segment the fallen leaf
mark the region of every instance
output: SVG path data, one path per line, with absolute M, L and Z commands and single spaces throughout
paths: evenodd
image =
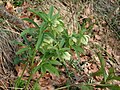
M 91 9 L 90 4 L 85 8 L 84 13 L 87 17 L 88 16 L 91 14 Z
M 14 6 L 8 1 L 7 0 L 6 6 L 5 6 L 7 10 L 9 13 L 13 13 L 15 11 L 13 10 Z
M 16 65 L 15 68 L 17 72 L 17 76 L 20 77 L 24 69 L 25 65 L 26 64 L 20 64 L 20 66 Z M 27 70 L 27 68 L 24 72 L 23 76 L 30 76 Z

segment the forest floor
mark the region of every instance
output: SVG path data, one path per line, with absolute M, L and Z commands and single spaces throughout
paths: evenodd
M 93 73 L 97 72 L 99 70 L 101 66 L 100 59 L 97 55 L 98 51 L 100 53 L 105 61 L 105 67 L 104 67 L 107 74 L 109 73 L 109 69 L 114 66 L 115 71 L 115 75 L 119 76 L 119 80 L 120 80 L 120 7 L 120 1 L 118 0 L 84 0 L 86 1 L 82 0 L 81 1 L 77 0 L 54 0 L 59 2 L 60 4 L 58 5 L 53 3 L 54 2 L 53 0 L 49 1 L 52 2 L 52 3 L 45 3 L 49 0 L 9 0 L 7 1 L 3 0 L 4 1 L 6 10 L 11 14 L 21 19 L 25 18 L 29 18 L 34 20 L 35 22 L 39 24 L 40 24 L 42 20 L 27 9 L 32 8 L 38 10 L 42 10 L 43 8 L 43 11 L 48 12 L 48 10 L 44 10 L 47 6 L 47 4 L 55 6 L 55 8 L 61 8 L 60 11 L 62 18 L 64 19 L 65 25 L 69 32 L 77 30 L 76 22 L 83 23 L 86 19 L 85 26 L 87 28 L 91 26 L 91 30 L 87 32 L 90 37 L 88 44 L 88 45 L 84 46 L 84 54 L 80 54 L 80 59 L 79 61 L 75 53 L 73 53 L 72 57 L 75 62 L 69 63 L 65 66 L 69 69 L 68 70 L 69 73 L 67 73 L 65 68 L 63 67 L 56 67 L 58 68 L 60 72 L 60 76 L 58 77 L 53 74 L 47 72 L 39 81 L 39 83 L 41 90 L 78 90 L 80 89 L 76 87 L 81 87 L 83 88 L 79 90 L 110 90 L 105 88 L 105 89 L 95 87 L 99 84 L 101 84 L 102 79 L 103 80 L 104 76 L 97 76 L 91 77 L 90 74 Z M 0 90 L 15 90 L 15 86 L 14 88 L 16 78 L 21 76 L 22 72 L 24 68 L 25 64 L 21 63 L 22 64 L 14 65 L 14 72 L 9 72 L 4 69 L 4 70 L 9 73 L 4 74 L 2 73 L 3 67 L 0 68 Z M 5 29 L 12 30 L 12 33 L 15 33 L 19 35 L 21 32 L 18 28 L 11 24 L 2 16 L 1 18 L 0 16 L 0 26 Z M 31 87 L 34 81 L 38 78 L 39 78 L 40 74 L 39 72 L 38 72 L 34 74 L 30 84 L 30 88 Z M 30 75 L 29 70 L 26 69 L 23 76 L 22 80 L 27 80 Z M 26 22 L 24 23 L 29 27 L 33 28 L 35 27 L 32 23 Z M 83 85 L 88 86 L 86 85 L 91 83 L 92 82 L 91 86 L 93 86 L 93 89 L 87 88 L 85 89 Z M 120 85 L 119 81 L 115 80 L 110 84 L 114 84 L 118 86 Z M 79 66 L 82 67 L 82 70 L 79 70 Z M 75 69 L 74 66 L 77 66 L 78 69 Z M 20 90 L 24 90 L 22 87 L 21 89 L 17 89 Z M 61 7 L 59 5 L 61 5 L 65 7 Z M 69 14 L 71 16 L 65 16 Z M 0 61 L 0 65 L 1 63 L 3 61 Z M 35 57 L 38 58 L 38 56 Z M 2 33 L 1 36 L 3 35 Z M 20 48 L 22 47 L 17 47 Z M 111 89 L 114 90 L 116 89 Z

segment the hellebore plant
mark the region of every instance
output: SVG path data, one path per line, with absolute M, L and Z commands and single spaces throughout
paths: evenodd
M 27 18 L 23 19 L 34 24 L 35 28 L 29 28 L 25 30 L 21 33 L 21 37 L 23 38 L 23 42 L 15 42 L 21 46 L 23 46 L 25 47 L 21 49 L 15 54 L 17 55 L 14 61 L 15 64 L 21 63 L 21 62 L 26 64 L 26 66 L 22 74 L 19 78 L 16 83 L 16 87 L 23 87 L 21 86 L 20 85 L 22 80 L 21 79 L 27 66 L 28 68 L 29 66 L 30 75 L 28 80 L 25 84 L 25 89 L 28 89 L 29 84 L 32 78 L 32 75 L 38 71 L 39 71 L 43 74 L 40 75 L 43 75 L 47 72 L 46 71 L 54 74 L 58 76 L 59 76 L 59 72 L 56 67 L 56 66 L 66 64 L 66 60 L 68 61 L 70 60 L 72 56 L 70 51 L 73 50 L 77 53 L 78 57 L 79 56 L 79 52 L 83 52 L 82 45 L 87 45 L 89 37 L 88 35 L 84 35 L 85 30 L 82 31 L 82 29 L 79 30 L 79 33 L 74 33 L 71 35 L 69 35 L 67 30 L 65 29 L 64 24 L 60 16 L 59 11 L 57 14 L 53 14 L 53 7 L 51 7 L 49 13 L 47 14 L 43 12 L 38 12 L 34 10 L 30 9 L 30 11 L 34 13 L 38 16 L 44 21 L 39 25 L 37 23 L 30 19 Z M 35 59 L 36 55 L 39 55 L 39 59 L 37 60 Z M 35 66 L 34 62 L 38 64 Z M 31 39 L 30 40 L 27 38 L 31 37 Z M 37 80 L 35 84 L 36 85 L 38 84 L 36 84 L 38 80 Z M 43 76 L 39 76 L 41 77 Z

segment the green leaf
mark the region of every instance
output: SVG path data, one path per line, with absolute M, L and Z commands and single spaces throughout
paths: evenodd
M 41 18 L 46 22 L 48 22 L 48 18 L 46 13 L 40 12 L 39 13 L 40 18 Z
M 76 51 L 82 53 L 84 53 L 84 49 L 79 46 L 73 45 L 72 48 Z
M 85 45 L 89 44 L 88 43 L 89 37 L 90 39 L 89 35 L 83 35 L 83 37 L 81 37 L 81 43 Z
M 78 87 L 82 88 L 80 89 L 83 90 L 93 90 L 92 86 L 84 85 L 82 85 Z
M 19 35 L 22 36 L 23 36 L 28 33 L 32 33 L 35 29 L 33 28 L 29 28 L 25 30 Z
M 102 70 L 101 69 L 96 72 L 94 73 L 91 73 L 91 76 L 99 76 L 103 74 Z
M 41 67 L 41 71 L 43 75 L 44 74 L 46 73 L 46 69 L 44 65 L 44 63 Z
M 40 63 L 39 65 L 33 68 L 32 70 L 32 74 L 36 73 L 37 71 L 41 69 L 42 65 Z
M 17 42 L 19 41 L 15 40 L 10 43 L 17 45 L 25 46 L 26 45 L 21 42 Z
M 15 86 L 19 88 L 23 88 L 25 85 L 26 81 L 21 79 L 22 78 L 18 77 L 15 82 Z
M 69 42 L 70 47 L 71 46 L 75 44 L 74 43 L 72 39 L 70 37 Z
M 101 54 L 99 52 L 97 55 L 100 61 L 101 67 L 104 71 L 105 69 L 104 70 L 105 67 L 105 61 Z
M 63 37 L 62 40 L 60 42 L 59 47 L 62 48 L 65 43 L 65 39 Z
M 68 47 L 64 48 L 61 48 L 59 51 L 61 52 L 70 51 L 70 48 L 66 48 Z
M 58 13 L 52 16 L 52 21 L 57 20 L 55 19 L 59 18 L 60 14 L 60 10 Z
M 107 87 L 111 90 L 120 90 L 120 87 L 116 85 L 112 85 Z
M 50 37 L 54 40 L 55 40 L 55 39 L 52 33 L 48 32 L 43 33 L 45 34 L 46 37 L 46 35 Z
M 119 76 L 115 76 L 110 79 L 112 80 L 116 80 L 120 81 L 120 77 Z
M 106 82 L 108 76 L 105 69 L 105 61 L 101 54 L 99 52 L 97 55 L 100 61 L 101 67 L 102 73 L 103 71 L 104 82 Z
M 42 43 L 43 39 L 43 34 L 40 34 L 38 40 L 36 44 L 36 50 L 38 50 L 38 49 Z
M 49 63 L 53 65 L 62 65 L 59 61 L 55 60 L 50 60 Z
M 72 46 L 72 47 L 75 51 L 77 55 L 78 59 L 80 59 L 79 55 L 79 51 L 77 49 L 75 45 Z
M 114 77 L 115 76 L 114 69 L 112 66 L 109 70 L 107 81 L 111 80 L 113 76 Z
M 14 59 L 13 64 L 17 65 L 18 64 L 21 62 L 23 62 L 23 60 L 21 60 L 17 55 Z
M 55 7 L 51 6 L 48 14 L 49 18 L 51 19 L 53 12 L 54 8 Z
M 120 86 L 108 84 L 103 84 L 95 86 L 98 88 L 109 88 L 111 90 L 120 90 Z
M 51 55 L 50 51 L 46 51 L 43 56 L 42 59 L 45 60 L 43 59 L 47 59 L 52 56 Z
M 33 21 L 34 20 L 27 18 L 22 19 L 25 20 L 33 24 L 38 28 L 40 27 L 37 25 L 38 24 Z
M 115 75 L 114 68 L 112 66 L 109 70 L 109 75 Z
M 42 90 L 40 88 L 40 84 L 39 83 L 35 83 L 33 86 L 33 90 Z
M 43 32 L 46 28 L 45 24 L 46 26 L 46 23 L 44 21 L 41 25 L 40 30 L 38 37 L 37 44 L 36 42 L 36 47 L 35 47 L 37 51 L 38 49 L 42 43 L 44 35 Z
M 4 19 L 2 18 L 0 18 L 0 23 L 4 21 Z
M 16 53 L 17 55 L 29 50 L 31 48 L 28 47 L 24 47 L 26 48 L 23 48 L 17 51 Z
M 46 63 L 47 64 L 44 64 L 45 69 L 49 71 L 49 72 L 58 76 L 59 76 L 59 73 L 57 69 L 55 68 L 57 67 L 55 67 L 50 64 Z
M 34 13 L 44 20 L 46 23 L 48 20 L 48 18 L 46 13 L 42 12 L 38 12 L 32 9 L 28 10 Z

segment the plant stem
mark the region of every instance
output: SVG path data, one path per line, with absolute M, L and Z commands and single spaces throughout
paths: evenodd
M 29 84 L 33 74 L 31 70 L 30 75 L 27 82 L 26 87 L 25 85 L 25 90 L 27 90 Z M 36 54 L 36 50 L 34 48 L 33 53 L 33 55 L 31 61 L 32 61 L 31 64 L 31 68 L 33 66 L 34 62 L 34 58 Z
M 34 47 L 32 59 L 31 58 L 32 63 L 31 61 L 31 66 L 33 66 L 34 62 L 34 57 L 35 59 L 36 51 Z
M 43 75 L 42 73 L 36 81 L 34 85 L 37 84 L 40 79 Z M 34 87 L 33 86 L 33 88 L 34 88 Z
M 25 66 L 20 77 L 19 76 L 19 80 L 16 82 L 16 86 L 15 86 L 16 88 L 18 83 L 19 84 L 21 80 L 21 78 L 22 78 L 25 71 L 27 67 L 29 62 L 27 61 Z
M 32 70 L 31 73 L 26 84 L 25 89 L 26 90 L 28 89 L 28 86 L 32 77 L 33 73 L 32 75 Z

